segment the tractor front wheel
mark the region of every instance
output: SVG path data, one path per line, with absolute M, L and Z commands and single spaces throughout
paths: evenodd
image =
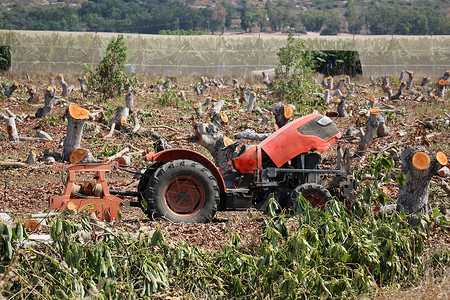
M 148 205 L 147 212 L 150 218 L 165 218 L 175 222 L 181 222 L 188 223 L 197 222 L 202 223 L 211 221 L 217 210 L 219 199 L 219 189 L 216 179 L 208 169 L 199 163 L 189 160 L 184 159 L 171 161 L 158 168 L 149 181 L 146 190 L 146 198 Z
M 306 183 L 300 185 L 295 188 L 291 194 L 290 203 L 290 208 L 294 209 L 298 198 L 301 193 L 305 199 L 311 203 L 313 207 L 323 210 L 325 209 L 325 203 L 333 198 L 330 193 L 326 188 L 319 184 L 315 183 Z

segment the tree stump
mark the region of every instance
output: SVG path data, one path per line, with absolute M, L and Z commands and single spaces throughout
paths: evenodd
M 223 100 L 218 100 L 214 106 L 210 109 L 210 113 L 213 117 L 219 114 L 222 108 L 225 103 L 225 101 Z
M 193 107 L 195 112 L 197 116 L 198 117 L 202 117 L 203 114 L 202 105 L 200 102 L 198 102 L 193 105 Z
M 385 92 L 387 93 L 388 99 L 392 99 L 393 95 L 393 93 L 392 89 L 389 85 L 385 85 L 384 88 Z
M 59 82 L 62 87 L 62 92 L 60 96 L 63 97 L 69 97 L 72 92 L 74 88 L 74 86 L 73 85 L 69 85 L 64 79 L 64 77 L 62 73 L 61 73 L 59 74 L 58 74 L 57 78 Z
M 8 136 L 9 141 L 15 142 L 19 141 L 19 137 L 16 126 L 15 119 L 14 117 L 10 117 L 6 119 L 6 124 Z
M 330 101 L 330 91 L 329 89 L 325 89 L 324 94 L 324 105 L 328 105 Z
M 329 76 L 328 75 L 326 83 L 327 89 L 329 89 L 331 91 L 333 88 L 333 77 Z
M 40 108 L 36 111 L 35 116 L 36 118 L 40 118 L 48 114 L 50 114 L 52 109 L 54 105 L 54 99 L 56 92 L 56 90 L 52 87 L 54 86 L 48 86 L 45 92 L 44 97 L 44 107 Z
M 347 117 L 348 115 L 346 110 L 347 106 L 346 101 L 347 95 L 342 93 L 338 103 L 337 109 L 338 113 L 338 117 Z
M 86 76 L 80 76 L 82 77 L 78 77 L 78 79 L 80 86 L 80 90 L 83 95 L 85 95 L 87 91 L 87 80 Z
M 379 112 L 377 116 L 379 123 L 377 130 L 377 136 L 380 137 L 385 137 L 390 135 L 390 133 L 389 129 L 386 124 L 387 116 L 383 113 Z
M 356 155 L 362 156 L 367 150 L 369 145 L 378 129 L 380 122 L 378 115 L 379 111 L 375 108 L 374 108 L 369 111 L 371 112 L 370 113 L 369 118 L 366 123 L 366 130 L 364 135 L 359 144 L 358 148 L 356 152 Z
M 444 100 L 445 98 L 446 88 L 450 83 L 449 78 L 445 79 L 445 75 L 443 78 L 438 81 L 437 86 L 436 92 L 435 95 L 441 99 Z
M 424 86 L 428 84 L 431 80 L 429 77 L 425 76 L 422 81 L 421 84 L 421 86 Z
M 35 104 L 39 103 L 39 95 L 37 93 L 36 87 L 34 86 L 29 86 L 27 89 L 27 93 L 29 96 L 27 102 L 31 104 Z
M 118 106 L 116 110 L 116 113 L 113 119 L 109 122 L 108 127 L 110 127 L 110 132 L 107 136 L 111 135 L 111 137 L 113 132 L 116 128 L 116 130 L 120 130 L 121 126 L 127 122 L 127 119 L 129 115 L 129 109 L 128 107 Z
M 268 87 L 266 88 L 270 88 L 271 87 L 273 83 L 270 79 L 268 74 L 264 72 L 262 72 L 263 79 L 262 82 Z
M 233 78 L 232 83 L 232 85 L 233 89 L 237 89 L 239 85 L 239 81 L 235 78 Z
M 373 108 L 375 107 L 376 99 L 374 96 L 371 96 L 369 102 L 369 108 Z
M 71 164 L 86 163 L 93 163 L 97 161 L 89 150 L 81 148 L 78 148 L 74 150 L 70 156 L 69 160 Z
M 208 98 L 207 96 L 204 104 L 205 107 L 209 107 L 211 105 L 212 101 L 212 97 L 208 96 Z
M 14 81 L 9 87 L 5 89 L 4 94 L 8 99 L 10 98 L 12 94 L 17 88 L 19 84 L 18 83 Z
M 406 82 L 402 81 L 404 82 L 401 82 L 400 86 L 396 94 L 394 95 L 392 95 L 392 89 L 389 97 L 390 100 L 395 100 L 400 99 L 400 97 L 404 88 L 407 86 Z
M 66 137 L 63 144 L 63 153 L 62 157 L 63 161 L 70 161 L 70 157 L 74 150 L 80 148 L 83 130 L 83 126 L 89 115 L 89 111 L 80 107 L 76 105 L 70 105 L 67 111 L 68 122 L 66 134 Z
M 280 128 L 287 124 L 290 119 L 294 114 L 295 106 L 291 104 L 287 105 L 280 103 L 279 103 L 272 107 L 271 112 L 274 114 L 275 118 L 276 125 Z
M 426 151 L 424 147 L 413 147 L 405 149 L 401 154 L 402 172 L 406 178 L 404 185 L 400 187 L 397 205 L 397 211 L 404 211 L 408 216 L 408 220 L 411 225 L 416 226 L 418 222 L 419 215 L 422 214 L 428 217 L 428 199 L 431 179 L 443 165 L 447 164 L 447 158 L 444 153 L 439 152 L 435 155 Z
M 197 123 L 194 129 L 196 134 L 199 139 L 199 143 L 208 150 L 213 157 L 216 165 L 219 169 L 225 170 L 229 167 L 227 154 L 225 151 L 221 151 L 222 148 L 232 143 L 232 142 L 229 138 L 225 137 L 223 132 L 219 128 L 213 124 Z
M 400 74 L 399 81 L 399 82 L 403 82 L 405 77 L 405 72 L 403 69 Z
M 136 92 L 135 90 L 130 88 L 125 98 L 126 106 L 129 110 L 129 113 L 134 113 L 134 103 Z
M 409 76 L 409 78 L 406 86 L 406 90 L 410 90 L 412 85 L 412 83 L 414 79 L 414 72 L 410 71 L 406 71 L 406 72 Z
M 247 98 L 248 105 L 247 106 L 247 111 L 245 112 L 251 112 L 253 111 L 256 98 L 256 93 L 253 91 L 248 93 Z

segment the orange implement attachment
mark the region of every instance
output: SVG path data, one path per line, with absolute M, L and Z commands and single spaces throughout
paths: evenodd
M 99 164 L 79 164 L 68 167 L 66 170 L 68 174 L 67 180 L 63 195 L 59 196 L 55 196 L 50 199 L 50 208 L 61 211 L 68 210 L 75 210 L 78 212 L 82 212 L 95 213 L 98 219 L 110 222 L 119 218 L 119 211 L 122 204 L 122 199 L 110 194 L 105 177 L 106 172 L 112 171 L 111 165 Z M 79 187 L 75 182 L 75 172 L 91 172 L 95 173 L 94 177 L 96 180 L 96 187 L 97 191 L 101 186 L 101 192 L 95 191 L 81 193 L 72 191 L 77 191 L 77 186 Z

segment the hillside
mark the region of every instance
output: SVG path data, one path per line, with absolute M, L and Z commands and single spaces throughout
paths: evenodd
M 75 0 L 45 0 L 29 2 L 22 0 L 9 0 L 0 2 L 0 29 L 31 30 L 131 32 L 156 34 L 162 32 L 182 30 L 190 32 L 213 34 L 228 32 L 287 32 L 304 33 L 308 31 L 319 32 L 324 35 L 334 35 L 338 33 L 364 34 L 435 35 L 450 35 L 450 2 L 438 0 L 418 1 L 364 1 L 360 0 L 340 1 L 317 0 L 313 1 L 248 1 L 236 0 L 232 1 L 192 0 L 181 1 L 163 0 L 134 1 L 128 0 L 101 0 L 97 1 Z

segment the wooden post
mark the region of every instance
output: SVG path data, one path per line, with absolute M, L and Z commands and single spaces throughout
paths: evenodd
M 408 216 L 409 223 L 414 226 L 418 224 L 419 213 L 428 216 L 428 202 L 430 183 L 431 178 L 436 174 L 438 170 L 448 162 L 447 158 L 444 153 L 439 152 L 435 155 L 426 151 L 424 147 L 414 147 L 405 149 L 401 154 L 402 170 L 406 177 L 405 184 L 400 186 L 397 204 L 397 211 L 404 211 Z
M 66 137 L 63 144 L 63 155 L 62 157 L 63 161 L 70 161 L 70 156 L 74 150 L 80 148 L 83 130 L 83 126 L 89 115 L 89 111 L 80 107 L 76 105 L 70 105 L 67 112 L 68 122 L 66 134 Z
M 74 88 L 74 86 L 73 85 L 69 85 L 64 79 L 64 77 L 62 73 L 61 73 L 59 74 L 58 74 L 57 78 L 59 82 L 62 87 L 62 92 L 60 96 L 63 97 L 69 97 L 72 92 Z

